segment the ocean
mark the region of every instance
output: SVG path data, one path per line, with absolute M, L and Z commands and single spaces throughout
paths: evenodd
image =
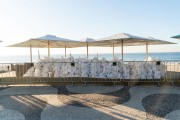
M 19 63 L 30 62 L 30 56 L 28 55 L 12 55 L 10 56 L 0 56 L 0 63 Z M 166 61 L 175 60 L 180 60 L 180 52 L 165 52 L 167 53 L 163 52 L 165 53 L 149 53 L 149 57 L 155 58 Z M 124 61 L 144 61 L 146 57 L 146 54 L 144 53 L 125 53 L 124 56 Z M 103 58 L 103 57 L 107 59 L 107 60 L 111 60 L 112 58 L 112 54 L 106 53 L 108 54 L 100 54 L 100 52 L 97 56 L 97 54 L 89 54 L 89 57 L 90 59 L 98 56 L 99 59 Z M 85 58 L 86 56 L 86 54 L 71 54 L 73 57 L 78 58 L 78 57 Z M 33 55 L 33 62 L 34 62 L 38 61 L 38 57 L 37 55 Z M 51 55 L 51 57 L 56 58 L 60 58 L 64 55 Z M 121 58 L 121 54 L 117 54 L 116 52 L 115 56 L 118 56 L 116 57 Z M 41 59 L 45 57 L 43 56 L 48 56 L 46 55 L 41 55 Z M 68 54 L 67 56 L 69 56 Z

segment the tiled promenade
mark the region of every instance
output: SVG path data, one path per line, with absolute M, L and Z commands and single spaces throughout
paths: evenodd
M 133 119 L 170 119 L 175 120 L 180 118 L 180 87 L 176 86 L 165 85 L 160 87 L 154 85 L 150 85 L 132 86 L 131 87 L 122 85 L 114 87 L 113 86 L 95 85 L 89 85 L 85 86 L 83 85 L 67 86 L 33 86 L 32 87 L 26 86 L 13 86 L 5 88 L 0 88 L 0 120 L 97 120 L 104 120 Z

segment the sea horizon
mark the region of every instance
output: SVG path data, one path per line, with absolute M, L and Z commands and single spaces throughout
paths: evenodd
M 159 59 L 163 61 L 178 60 L 180 60 L 180 52 L 150 52 L 149 55 L 149 57 Z M 5 55 L 0 58 L 0 63 L 17 63 L 30 62 L 30 55 Z M 124 53 L 124 61 L 144 61 L 146 57 L 146 53 Z M 91 59 L 95 57 L 98 57 L 99 59 L 106 58 L 107 60 L 111 60 L 112 58 L 112 53 L 97 53 L 99 54 L 91 53 L 93 54 L 89 54 L 89 59 Z M 75 58 L 85 58 L 88 56 L 85 54 L 67 54 L 67 57 L 72 56 Z M 51 54 L 51 57 L 54 58 L 60 58 L 64 57 L 64 54 Z M 37 62 L 39 60 L 38 55 L 32 55 L 32 58 L 33 62 Z M 116 53 L 113 55 L 119 59 L 121 59 L 121 53 Z M 46 54 L 42 54 L 41 56 L 40 54 L 40 59 L 42 59 L 47 56 Z

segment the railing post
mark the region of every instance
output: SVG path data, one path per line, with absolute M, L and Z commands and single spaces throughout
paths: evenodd
M 148 61 L 148 42 L 146 42 L 146 61 Z

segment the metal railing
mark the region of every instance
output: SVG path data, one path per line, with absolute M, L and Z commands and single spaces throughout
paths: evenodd
M 180 61 L 167 61 L 163 62 L 157 61 L 148 62 L 142 61 L 137 62 L 133 61 L 116 62 L 110 61 L 103 61 L 99 62 L 53 62 L 29 63 L 0 63 L 0 86 L 15 84 L 36 84 L 40 83 L 44 84 L 48 83 L 71 82 L 72 84 L 75 82 L 112 82 L 114 83 L 123 81 L 124 82 L 161 82 L 165 81 L 174 82 L 179 82 L 180 78 Z
M 42 84 L 51 83 L 66 82 L 70 82 L 73 84 L 74 82 L 78 82 L 80 78 L 79 73 L 76 74 L 76 75 L 72 72 L 74 72 L 74 68 L 80 68 L 75 65 L 79 65 L 77 63 L 73 62 L 74 63 L 68 62 L 44 62 L 40 64 L 34 63 L 35 64 L 29 63 L 1 63 L 0 66 L 0 84 L 1 86 L 15 84 L 28 84 L 32 85 L 33 84 L 37 84 L 41 83 Z M 49 69 L 44 69 L 47 67 Z M 60 67 L 64 69 L 57 68 Z M 62 71 L 60 71 L 56 70 L 58 69 Z M 39 68 L 39 69 L 36 68 L 40 67 Z M 57 73 L 58 72 L 60 73 Z
M 147 61 L 149 62 L 141 61 L 135 61 L 137 62 L 131 61 L 127 61 L 125 62 L 124 63 L 124 67 L 128 66 L 130 68 L 129 71 L 129 76 L 131 76 L 127 79 L 123 79 L 124 82 L 161 82 L 165 81 L 167 72 L 166 69 L 166 63 L 162 61 Z
M 106 61 L 102 62 L 84 62 L 80 64 L 81 72 L 81 82 L 84 82 L 86 84 L 88 82 L 113 82 L 115 86 L 116 81 L 117 82 L 120 82 L 122 79 L 122 70 L 121 68 L 123 64 L 122 62 L 115 62 L 109 61 Z
M 26 79 L 28 78 L 22 77 L 25 72 L 31 67 L 31 64 L 29 63 L 1 63 L 0 66 L 0 85 L 5 86 L 3 85 L 19 84 L 24 84 L 31 83 L 30 80 Z
M 167 73 L 166 80 L 173 83 L 174 82 L 180 82 L 180 60 L 175 60 L 173 61 L 166 61 L 166 64 L 167 68 L 166 69 Z

